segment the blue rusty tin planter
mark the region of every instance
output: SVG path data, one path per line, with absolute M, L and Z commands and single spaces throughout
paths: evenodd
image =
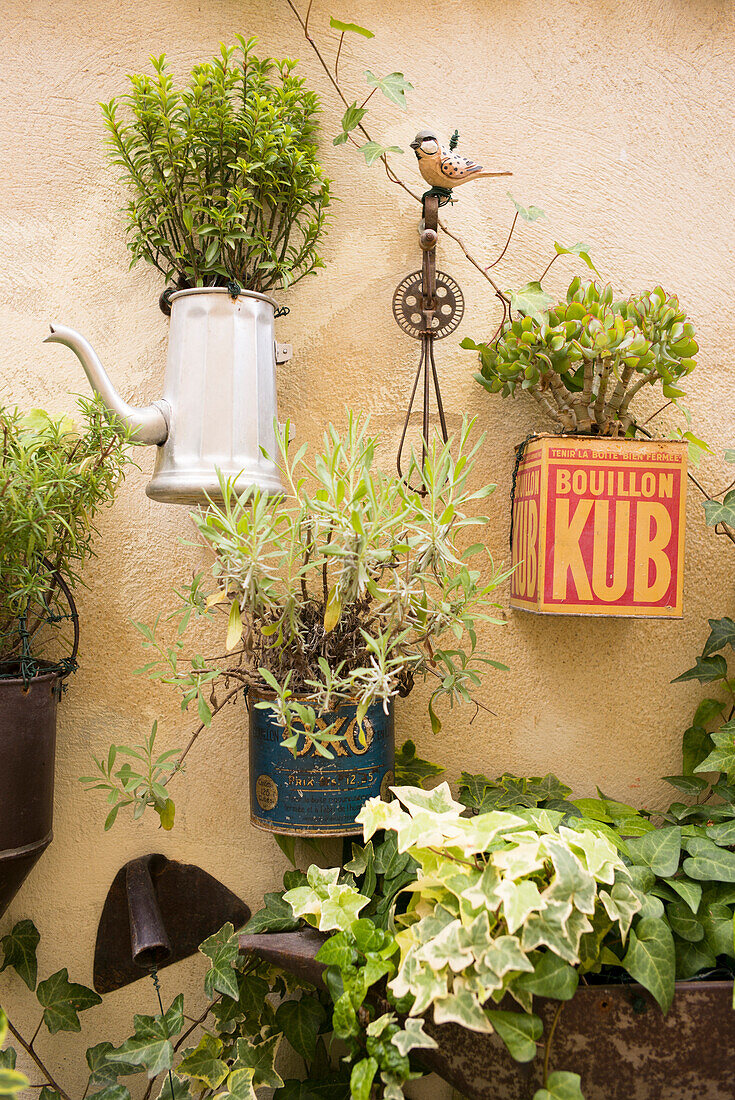
M 365 801 L 374 796 L 386 797 L 389 787 L 394 781 L 394 714 L 392 700 L 386 714 L 380 701 L 370 707 L 363 723 L 364 745 L 359 742 L 356 718 L 357 704 L 344 704 L 338 711 L 324 714 L 318 720 L 319 728 L 333 727 L 330 731 L 343 736 L 345 740 L 328 745 L 334 756 L 330 761 L 318 754 L 307 736 L 300 738 L 295 755 L 283 746 L 284 730 L 269 710 L 256 708 L 257 697 L 249 693 L 250 736 L 250 793 L 251 821 L 256 827 L 273 832 L 315 837 L 359 835 L 362 831 L 355 819 Z

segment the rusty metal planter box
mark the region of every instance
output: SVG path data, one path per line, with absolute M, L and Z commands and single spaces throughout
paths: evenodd
M 562 1010 L 555 1033 L 550 1061 L 551 1068 L 579 1073 L 584 1100 L 731 1100 L 735 1094 L 735 1017 L 732 982 L 678 982 L 672 1007 L 666 1017 L 646 990 L 637 985 L 581 986 Z M 426 1060 L 436 1072 L 471 1100 L 528 1100 L 542 1084 L 542 1057 L 521 1066 L 513 1060 L 497 1036 L 481 1036 L 454 1025 L 427 1028 L 441 1045 Z M 546 1036 L 559 1002 L 535 1001 L 534 1009 L 543 1019 Z
M 370 707 L 363 723 L 364 739 L 359 736 L 356 718 L 357 704 L 346 704 L 337 711 L 318 717 L 318 725 L 342 736 L 345 740 L 328 745 L 334 759 L 326 759 L 317 752 L 312 741 L 306 737 L 300 738 L 295 757 L 283 744 L 284 730 L 269 710 L 256 707 L 257 697 L 249 698 L 250 728 L 250 804 L 252 825 L 268 831 L 314 837 L 358 835 L 363 830 L 354 820 L 367 798 L 381 795 L 386 798 L 388 787 L 394 782 L 394 708 L 391 700 L 386 714 L 380 701 Z
M 513 566 L 510 606 L 550 614 L 656 617 L 682 617 L 687 445 L 677 441 L 619 440 L 594 437 L 536 436 L 527 444 L 518 467 L 513 498 Z
M 677 982 L 672 1008 L 665 1016 L 649 993 L 636 984 L 581 986 L 562 1009 L 555 1031 L 549 1067 L 579 1073 L 585 1100 L 732 1100 L 735 1095 L 735 1016 L 732 981 L 699 981 Z M 439 1048 L 420 1052 L 425 1065 L 470 1100 L 529 1100 L 543 1083 L 543 1051 L 530 1063 L 520 1064 L 514 1061 L 498 1036 L 477 1033 L 453 1024 L 437 1026 L 427 1020 L 426 1031 L 435 1037 Z M 319 984 L 325 967 L 314 958 L 326 937 L 311 928 L 288 933 L 245 934 L 240 937 L 240 952 L 261 958 L 307 981 Z M 543 1018 L 545 1037 L 560 1002 L 535 998 L 533 1011 Z M 501 1005 L 510 1011 L 521 1011 L 509 997 Z M 391 1005 L 377 997 L 378 1011 L 389 1011 Z

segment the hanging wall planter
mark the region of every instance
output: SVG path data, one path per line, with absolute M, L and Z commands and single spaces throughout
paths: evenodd
M 93 550 L 95 511 L 113 499 L 125 462 L 125 449 L 98 404 L 81 402 L 84 424 L 76 426 L 68 417 L 53 418 L 39 409 L 25 415 L 0 408 L 0 555 L 0 859 L 0 916 L 52 839 L 56 713 L 65 678 L 75 670 L 80 627 L 72 593 L 82 565 Z
M 171 296 L 171 321 L 163 398 L 144 408 L 132 408 L 118 395 L 90 344 L 81 335 L 63 325 L 53 324 L 47 342 L 61 342 L 76 353 L 92 386 L 107 406 L 141 443 L 158 444 L 154 474 L 145 491 L 154 501 L 205 506 L 209 498 L 222 499 L 216 468 L 226 477 L 236 479 L 239 490 L 253 484 L 270 493 L 283 491 L 273 457 L 276 452 L 275 425 L 277 417 L 275 370 L 277 351 L 274 334 L 274 301 L 266 295 L 244 290 L 232 297 L 224 287 L 178 291 Z M 278 355 L 280 362 L 290 357 L 289 349 L 279 348 Z
M 57 704 L 61 693 L 61 674 L 56 670 L 41 672 L 29 680 L 18 677 L 0 678 L 0 916 L 4 913 L 25 879 L 50 843 L 52 837 Z
M 636 440 L 539 435 L 518 448 L 512 500 L 512 554 L 511 607 L 552 614 L 581 614 L 650 617 L 682 617 L 682 603 L 687 457 L 687 444 L 678 441 Z
M 365 800 L 377 796 L 387 798 L 394 779 L 394 707 L 392 699 L 385 707 L 380 700 L 370 705 L 360 730 L 357 720 L 357 703 L 345 703 L 335 712 L 319 715 L 316 727 L 341 739 L 330 743 L 331 760 L 320 754 L 315 743 L 306 733 L 300 735 L 293 753 L 284 744 L 285 732 L 271 711 L 254 705 L 260 698 L 252 692 L 249 698 L 250 803 L 252 824 L 267 831 L 313 837 L 358 835 L 363 831 L 356 818 Z

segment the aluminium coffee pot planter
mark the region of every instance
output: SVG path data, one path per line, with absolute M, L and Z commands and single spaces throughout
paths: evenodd
M 546 614 L 682 618 L 682 603 L 687 473 L 687 443 L 678 441 L 627 439 L 589 436 L 537 435 L 518 447 L 512 497 L 512 574 L 510 606 Z
M 90 343 L 74 330 L 54 322 L 46 342 L 62 343 L 76 353 L 94 391 L 139 442 L 157 445 L 155 468 L 145 493 L 155 501 L 191 505 L 206 505 L 209 499 L 221 501 L 217 469 L 226 477 L 236 479 L 238 491 L 253 484 L 270 493 L 283 492 L 275 460 L 276 448 L 275 426 L 277 417 L 275 364 L 291 358 L 288 345 L 276 345 L 274 334 L 274 301 L 268 296 L 244 289 L 233 297 L 226 288 L 199 288 L 178 291 L 170 296 L 171 314 L 167 361 L 162 398 L 145 407 L 132 407 L 118 394 Z
M 335 712 L 322 714 L 316 721 L 320 729 L 328 729 L 343 739 L 328 744 L 333 759 L 328 759 L 318 753 L 312 740 L 305 735 L 300 738 L 294 754 L 283 744 L 284 730 L 271 711 L 254 705 L 265 697 L 248 694 L 250 747 L 250 792 L 251 822 L 255 827 L 276 833 L 312 837 L 361 835 L 362 827 L 355 822 L 363 803 L 374 796 L 387 797 L 389 788 L 394 782 L 394 707 L 391 699 L 386 713 L 381 702 L 374 702 L 368 710 L 360 733 L 356 720 L 357 703 L 344 704 Z

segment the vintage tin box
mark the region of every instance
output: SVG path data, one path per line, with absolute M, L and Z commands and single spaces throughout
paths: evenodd
M 511 607 L 543 613 L 558 614 L 657 617 L 681 617 L 687 471 L 687 444 L 679 441 L 616 439 L 543 435 L 532 438 L 525 447 L 516 474 L 512 507 L 512 556 Z
M 283 745 L 284 731 L 270 711 L 252 705 L 258 700 L 251 695 L 249 699 L 250 727 L 250 800 L 252 824 L 268 831 L 314 837 L 359 835 L 363 829 L 354 821 L 365 801 L 374 796 L 388 797 L 388 787 L 394 782 L 394 718 L 392 701 L 386 714 L 381 703 L 375 703 L 369 709 L 363 723 L 363 739 L 359 735 L 356 718 L 357 704 L 346 704 L 336 712 L 322 715 L 318 720 L 319 727 L 342 736 L 344 740 L 328 745 L 334 759 L 329 760 L 318 754 L 311 739 L 305 736 L 300 739 L 295 755 Z

